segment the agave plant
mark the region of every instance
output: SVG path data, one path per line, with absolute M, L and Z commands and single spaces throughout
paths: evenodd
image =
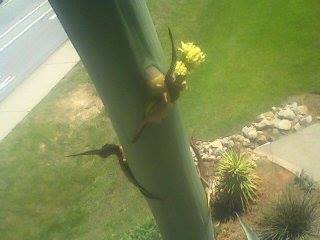
M 147 186 L 148 192 L 159 196 L 155 198 L 145 195 L 145 199 L 149 204 L 151 211 L 159 225 L 162 235 L 167 239 L 194 239 L 213 240 L 210 214 L 206 212 L 208 208 L 200 182 L 186 140 L 186 134 L 181 126 L 181 119 L 179 115 L 178 105 L 172 103 L 180 96 L 173 73 L 174 64 L 167 66 L 158 36 L 145 0 L 133 1 L 120 1 L 116 0 L 100 1 L 90 1 L 90 15 L 88 11 L 88 0 L 49 0 L 72 42 L 78 51 L 91 78 L 108 112 L 120 142 L 124 149 L 125 155 L 130 170 L 126 167 L 125 174 L 138 177 L 140 186 Z M 160 93 L 154 96 L 153 89 L 149 89 L 148 84 L 154 79 L 165 79 L 165 86 Z M 199 49 L 192 47 L 191 51 L 183 50 L 186 54 L 196 52 L 189 60 L 196 62 L 203 61 Z M 145 116 L 146 108 L 153 99 L 158 99 L 152 115 Z M 171 62 L 175 63 L 175 48 L 172 35 L 169 31 L 169 36 L 172 49 Z M 145 122 L 152 125 L 139 139 L 139 132 L 146 126 Z M 182 69 L 175 74 L 185 74 Z M 174 214 L 167 209 L 175 209 Z M 189 201 L 181 201 L 182 197 Z M 181 87 L 185 86 L 182 80 Z M 160 121 L 165 117 L 166 121 Z
M 244 223 L 243 222 L 237 213 L 236 214 L 236 215 L 240 223 L 242 228 L 246 235 L 247 239 L 248 240 L 260 240 L 256 232 L 255 232 L 249 227 Z
M 241 212 L 245 211 L 250 203 L 255 201 L 257 197 L 257 184 L 258 178 L 255 172 L 256 164 L 244 154 L 239 151 L 233 150 L 225 153 L 220 161 L 217 171 L 217 175 L 219 178 L 219 182 L 217 185 L 217 198 L 220 203 L 219 205 L 223 207 L 225 211 L 233 214 L 235 212 Z

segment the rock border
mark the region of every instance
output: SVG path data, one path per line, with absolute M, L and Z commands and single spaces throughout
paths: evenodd
M 272 107 L 270 111 L 258 115 L 255 121 L 243 127 L 240 134 L 238 133 L 211 141 L 193 140 L 194 144 L 197 148 L 198 154 L 197 158 L 192 148 L 190 147 L 196 166 L 201 167 L 202 172 L 201 174 L 204 179 L 214 179 L 215 167 L 226 151 L 232 149 L 238 149 L 249 155 L 251 159 L 255 161 L 261 157 L 260 153 L 252 151 L 262 145 L 267 144 L 280 138 L 281 136 L 293 133 L 311 124 L 316 118 L 316 121 L 320 121 L 320 116 L 315 117 L 310 114 L 307 106 L 303 105 L 298 105 L 295 101 L 290 104 L 287 104 L 280 107 Z

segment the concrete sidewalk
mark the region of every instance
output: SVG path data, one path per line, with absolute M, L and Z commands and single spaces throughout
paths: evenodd
M 304 170 L 308 174 L 314 178 L 315 180 L 320 181 L 320 123 L 316 123 L 301 130 L 295 133 L 281 138 L 277 141 L 260 146 L 255 151 L 266 155 L 273 161 L 278 164 L 295 173 Z
M 35 71 L 22 83 L 4 100 L 0 104 L 0 141 L 4 139 L 25 116 L 40 102 L 61 79 L 78 63 L 80 59 L 76 51 L 69 40 L 63 44 Z

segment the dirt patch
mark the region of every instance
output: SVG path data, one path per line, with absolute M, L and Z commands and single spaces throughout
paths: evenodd
M 291 102 L 295 101 L 300 105 L 305 105 L 307 106 L 309 110 L 311 115 L 316 116 L 320 116 L 320 93 L 313 93 L 315 94 L 310 93 L 309 94 L 305 94 L 291 97 L 289 100 Z
M 40 153 L 41 151 L 42 153 L 46 151 L 47 149 L 47 145 L 43 143 L 40 143 L 39 146 Z
M 79 123 L 90 120 L 94 118 L 100 114 L 103 108 L 103 105 L 100 99 L 96 94 L 94 87 L 90 84 L 82 84 L 74 90 L 68 93 L 67 96 L 59 100 L 55 105 L 56 111 L 56 116 L 53 120 L 60 122 Z

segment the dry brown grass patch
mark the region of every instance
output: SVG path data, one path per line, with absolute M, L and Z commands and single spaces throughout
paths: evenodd
M 69 93 L 55 104 L 55 109 L 56 115 L 55 120 L 59 122 L 78 123 L 88 121 L 98 116 L 101 112 L 103 108 L 103 105 L 100 99 L 97 95 L 93 85 L 86 83 L 88 84 L 82 84 L 78 87 Z

